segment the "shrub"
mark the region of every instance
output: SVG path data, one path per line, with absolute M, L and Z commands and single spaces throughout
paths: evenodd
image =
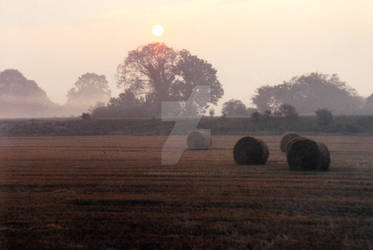
M 334 122 L 334 118 L 332 112 L 327 109 L 319 109 L 315 112 L 317 120 L 319 126 L 327 126 L 333 123 Z

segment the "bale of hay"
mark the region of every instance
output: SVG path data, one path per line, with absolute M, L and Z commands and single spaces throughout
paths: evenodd
M 330 163 L 330 154 L 328 149 L 325 144 L 316 142 L 312 140 L 303 137 L 299 137 L 292 140 L 288 148 L 287 155 L 287 159 L 290 170 L 301 171 L 327 171 L 329 167 Z
M 295 133 L 288 133 L 284 135 L 281 140 L 280 145 L 281 152 L 286 152 L 288 143 L 295 138 L 299 137 L 301 135 L 299 135 Z
M 299 139 L 305 138 L 306 137 L 299 136 L 297 137 L 295 137 L 288 141 L 288 143 L 286 145 L 286 151 L 284 152 L 288 152 L 292 144 L 298 140 Z
M 328 171 L 330 164 L 330 153 L 327 147 L 324 143 L 320 143 L 319 141 L 318 145 L 320 150 L 320 158 L 318 168 L 317 170 L 322 171 Z
M 212 143 L 211 135 L 209 130 L 195 130 L 188 134 L 187 139 L 187 143 L 188 149 L 197 150 L 203 150 L 209 149 Z
M 240 139 L 235 145 L 233 150 L 233 154 L 235 162 L 240 165 L 263 165 L 266 163 L 269 156 L 269 151 L 267 146 L 264 142 L 259 139 L 252 137 L 248 136 Z

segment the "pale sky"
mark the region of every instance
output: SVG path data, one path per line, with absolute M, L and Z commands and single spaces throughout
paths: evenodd
M 294 76 L 315 71 L 331 74 L 336 73 L 363 96 L 369 96 L 373 91 L 373 0 L 164 0 L 138 0 L 134 1 L 116 0 L 67 0 L 63 1 L 45 0 L 0 0 L 0 71 L 9 68 L 19 69 L 27 78 L 34 80 L 44 89 L 53 101 L 62 104 L 66 101 L 66 94 L 80 75 L 89 72 L 106 75 L 115 94 L 117 94 L 115 79 L 116 68 L 131 50 L 151 42 L 162 41 L 175 49 L 187 49 L 192 53 L 210 62 L 218 71 L 218 76 L 225 90 L 224 101 L 233 98 L 240 99 L 248 105 L 255 89 L 265 84 L 278 84 Z M 154 24 L 161 24 L 166 30 L 161 39 L 150 33 Z

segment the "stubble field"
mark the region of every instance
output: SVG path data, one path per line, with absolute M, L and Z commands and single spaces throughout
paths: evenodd
M 214 136 L 212 149 L 205 151 L 186 151 L 177 165 L 161 165 L 161 153 L 166 137 L 96 136 L 88 137 L 20 137 L 0 138 L 0 249 L 120 249 L 131 248 L 148 249 L 159 248 L 188 249 L 192 248 L 251 249 L 372 249 L 373 243 L 373 137 L 312 137 L 327 144 L 331 152 L 332 162 L 329 172 L 289 172 L 285 155 L 279 152 L 279 136 L 261 136 L 270 148 L 269 162 L 264 166 L 237 166 L 232 159 L 232 146 L 241 137 L 235 136 Z M 184 138 L 178 138 L 181 144 Z

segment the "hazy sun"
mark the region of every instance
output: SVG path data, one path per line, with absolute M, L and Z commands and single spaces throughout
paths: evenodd
M 152 31 L 155 36 L 161 36 L 163 34 L 164 30 L 162 26 L 160 25 L 157 25 L 153 26 L 153 27 Z

